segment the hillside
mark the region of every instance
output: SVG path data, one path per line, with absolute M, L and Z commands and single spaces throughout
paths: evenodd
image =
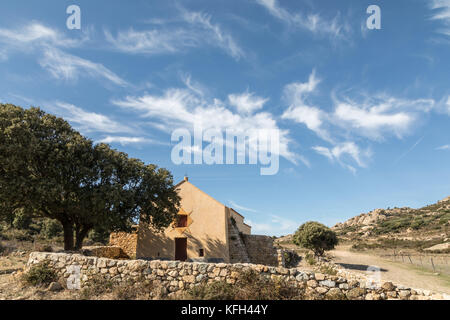
M 336 224 L 333 228 L 341 238 L 348 239 L 375 238 L 392 238 L 404 240 L 429 241 L 446 242 L 450 236 L 450 196 L 436 203 L 419 209 L 408 208 L 410 207 L 387 209 L 377 209 L 370 212 L 361 214 L 342 223 Z

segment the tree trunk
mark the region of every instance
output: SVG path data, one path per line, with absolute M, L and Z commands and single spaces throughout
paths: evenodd
M 61 222 L 63 226 L 64 236 L 64 250 L 67 251 L 73 251 L 74 249 L 74 239 L 73 228 L 73 224 L 67 221 L 63 221 L 65 222 Z
M 76 238 L 75 249 L 78 250 L 82 249 L 83 242 L 86 237 L 91 229 L 92 228 L 87 227 L 83 227 L 79 230 L 77 230 L 76 234 Z

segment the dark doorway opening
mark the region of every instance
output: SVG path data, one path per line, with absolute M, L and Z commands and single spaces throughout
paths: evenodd
M 186 261 L 187 259 L 187 238 L 176 238 L 175 241 L 175 260 Z

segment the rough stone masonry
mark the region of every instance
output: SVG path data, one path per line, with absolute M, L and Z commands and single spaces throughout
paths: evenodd
M 279 278 L 294 283 L 299 287 L 305 287 L 307 293 L 313 293 L 320 299 L 340 299 L 344 298 L 354 300 L 389 300 L 393 299 L 412 300 L 433 300 L 450 299 L 449 295 L 433 293 L 429 291 L 396 286 L 389 282 L 382 283 L 379 287 L 368 287 L 365 282 L 347 278 L 344 274 L 331 275 L 319 273 L 307 272 L 298 268 L 271 267 L 262 265 L 246 264 L 205 263 L 172 261 L 120 260 L 85 256 L 77 254 L 32 252 L 29 257 L 27 269 L 33 265 L 47 260 L 50 267 L 54 268 L 60 277 L 67 279 L 73 276 L 73 269 L 80 270 L 79 281 L 81 287 L 89 281 L 91 277 L 100 274 L 111 280 L 121 281 L 138 280 L 144 278 L 151 281 L 156 285 L 162 286 L 169 293 L 175 293 L 204 282 L 223 281 L 233 284 L 242 272 L 248 270 L 253 270 L 259 274 L 274 278 Z

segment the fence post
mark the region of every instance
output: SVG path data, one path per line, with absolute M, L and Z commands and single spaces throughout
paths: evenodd
M 436 272 L 432 257 L 430 257 L 431 262 L 433 269 L 434 272 Z

